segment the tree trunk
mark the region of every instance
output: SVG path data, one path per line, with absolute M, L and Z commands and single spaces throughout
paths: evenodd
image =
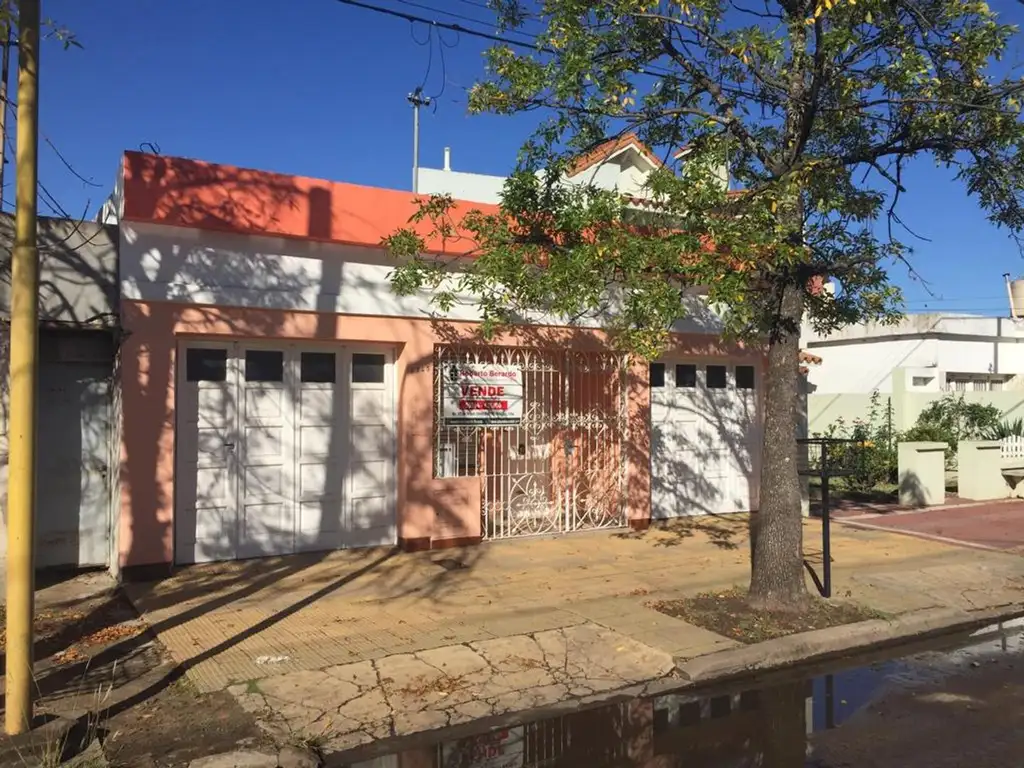
M 764 406 L 764 432 L 762 453 L 759 510 L 755 517 L 754 542 L 749 600 L 754 608 L 796 611 L 806 603 L 808 596 L 803 572 L 801 491 L 798 473 L 797 424 L 800 383 L 799 362 L 799 330 L 802 317 L 803 291 L 793 280 L 785 280 L 779 291 L 776 321 L 769 339 Z
M 761 754 L 761 768 L 800 768 L 806 764 L 807 752 L 807 698 L 811 692 L 809 682 L 799 681 L 760 690 L 759 695 L 761 722 L 760 738 Z

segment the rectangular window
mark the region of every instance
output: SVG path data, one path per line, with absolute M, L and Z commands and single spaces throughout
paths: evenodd
M 283 382 L 284 352 L 275 350 L 246 350 L 245 357 L 245 381 L 250 382 Z
M 724 389 L 727 385 L 727 370 L 726 366 L 718 365 L 708 365 L 706 368 L 706 386 L 710 389 Z
M 186 352 L 186 380 L 190 382 L 222 382 L 226 381 L 227 349 L 195 348 L 188 348 Z
M 352 355 L 352 366 L 351 379 L 352 383 L 383 383 L 385 379 L 385 371 L 386 359 L 384 354 L 366 354 L 358 353 Z
M 736 385 L 737 389 L 753 390 L 755 387 L 755 370 L 754 366 L 736 366 Z
M 336 383 L 336 357 L 334 353 L 326 352 L 302 352 L 300 362 L 300 381 L 304 383 Z
M 697 366 L 693 364 L 677 364 L 675 368 L 676 383 L 676 387 L 687 388 L 695 388 L 697 383 Z
M 454 440 L 439 444 L 436 454 L 435 476 L 440 478 L 449 477 L 472 477 L 477 475 L 478 443 L 475 431 L 457 435 Z
M 650 387 L 655 388 L 660 388 L 665 386 L 665 373 L 666 371 L 664 363 L 651 363 L 649 367 L 649 377 Z

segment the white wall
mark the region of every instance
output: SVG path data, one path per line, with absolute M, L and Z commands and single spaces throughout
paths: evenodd
M 645 186 L 652 169 L 649 162 L 632 147 L 626 147 L 604 162 L 565 179 L 568 183 L 594 186 L 603 189 L 617 191 L 633 197 L 644 197 L 648 195 Z M 499 204 L 506 177 L 421 167 L 417 173 L 418 193 L 423 194 L 448 194 L 457 199 L 478 203 Z
M 399 297 L 391 291 L 390 275 L 397 263 L 383 249 L 318 243 L 309 241 L 227 234 L 160 225 L 123 222 L 120 231 L 120 276 L 122 297 L 132 300 L 159 301 L 395 317 L 430 318 L 436 311 L 426 290 L 414 296 Z M 722 326 L 719 319 L 700 296 L 690 296 L 684 301 L 688 315 L 672 327 L 677 332 L 719 334 Z M 475 301 L 467 295 L 447 313 L 447 319 L 473 321 L 481 319 Z M 529 318 L 530 322 L 543 325 L 562 325 L 557 318 L 538 315 Z M 599 327 L 598 319 L 582 319 L 580 326 Z
M 824 433 L 840 416 L 849 426 L 854 419 L 867 419 L 872 399 L 869 394 L 814 394 L 808 396 L 808 430 L 810 434 Z M 893 427 L 898 430 L 906 430 L 913 426 L 921 412 L 931 403 L 948 394 L 944 392 L 907 392 L 902 397 L 897 394 L 880 394 L 878 417 L 884 418 L 886 403 L 891 401 L 893 408 Z M 965 402 L 995 405 L 1000 411 L 1004 420 L 1024 419 L 1024 392 L 1018 391 L 981 392 L 962 392 Z
M 417 175 L 418 193 L 427 195 L 440 194 L 448 194 L 457 199 L 478 203 L 499 204 L 505 181 L 504 177 L 428 168 L 420 168 Z
M 937 342 L 933 339 L 891 340 L 832 346 L 824 345 L 809 347 L 808 351 L 820 357 L 822 361 L 820 365 L 810 366 L 808 377 L 811 392 L 815 394 L 840 393 L 869 393 L 875 390 L 882 392 L 892 392 L 892 370 L 899 367 L 927 368 L 935 365 L 937 358 Z
M 617 162 L 607 162 L 596 166 L 588 168 L 577 174 L 566 178 L 567 183 L 592 186 L 600 189 L 621 191 L 619 187 L 621 168 Z
M 651 172 L 648 168 L 642 168 L 635 164 L 629 164 L 621 169 L 618 181 L 618 190 L 623 194 L 635 197 L 646 197 L 648 193 L 645 187 Z
M 1024 376 L 1024 323 L 1005 318 L 921 314 L 907 316 L 896 326 L 862 324 L 845 328 L 824 338 L 807 327 L 803 331 L 802 344 L 808 351 L 822 358 L 822 364 L 811 369 L 808 380 L 816 393 L 863 393 L 892 391 L 891 374 L 895 368 L 920 369 L 907 372 L 908 389 L 913 375 L 925 375 L 922 368 L 937 371 L 936 389 L 941 386 L 946 374 L 998 374 L 1006 376 Z

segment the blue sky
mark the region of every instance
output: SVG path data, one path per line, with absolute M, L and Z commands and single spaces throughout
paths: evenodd
M 41 73 L 41 183 L 72 216 L 94 211 L 111 187 L 121 151 L 150 142 L 167 154 L 363 184 L 408 189 L 411 175 L 411 110 L 405 96 L 424 81 L 428 63 L 428 28 L 327 0 L 43 0 L 43 13 L 74 31 L 84 48 L 65 50 L 53 41 L 44 46 Z M 1024 274 L 1024 261 L 1013 243 L 987 223 L 981 211 L 944 172 L 919 161 L 904 178 L 909 190 L 901 202 L 901 218 L 931 242 L 916 242 L 912 262 L 935 296 L 897 267 L 891 275 L 906 291 L 909 311 L 1006 313 L 1002 273 Z M 516 152 L 535 124 L 535 117 L 468 116 L 464 89 L 482 74 L 484 41 L 443 31 L 444 76 L 437 33 L 424 93 L 436 97 L 436 107 L 422 112 L 421 163 L 439 168 L 444 146 L 451 146 L 455 170 L 505 175 L 515 163 Z M 483 20 L 490 18 L 481 0 L 367 0 L 371 3 L 441 20 L 460 21 L 418 6 L 427 6 Z M 88 186 L 73 175 L 45 140 L 50 140 L 80 175 L 101 186 Z M 1024 22 L 1022 5 L 1001 0 L 1010 21 Z M 1024 45 L 1015 43 L 1008 62 L 1024 62 Z M 52 207 L 41 199 L 40 212 L 53 215 Z M 9 173 L 5 202 L 11 197 Z

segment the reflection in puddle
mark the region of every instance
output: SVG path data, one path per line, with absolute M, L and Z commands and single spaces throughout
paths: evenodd
M 1002 625 L 972 635 L 965 647 L 927 651 L 905 659 L 886 659 L 850 668 L 837 668 L 812 678 L 776 679 L 769 684 L 737 684 L 712 691 L 688 689 L 597 707 L 461 737 L 435 733 L 433 741 L 418 736 L 415 746 L 395 741 L 390 754 L 338 763 L 354 768 L 755 768 L 825 768 L 830 764 L 815 759 L 810 733 L 837 728 L 889 692 L 920 690 L 920 700 L 946 704 L 971 703 L 969 695 L 927 689 L 946 679 L 1010 655 L 1024 654 L 1024 640 L 1018 620 L 1012 627 Z

